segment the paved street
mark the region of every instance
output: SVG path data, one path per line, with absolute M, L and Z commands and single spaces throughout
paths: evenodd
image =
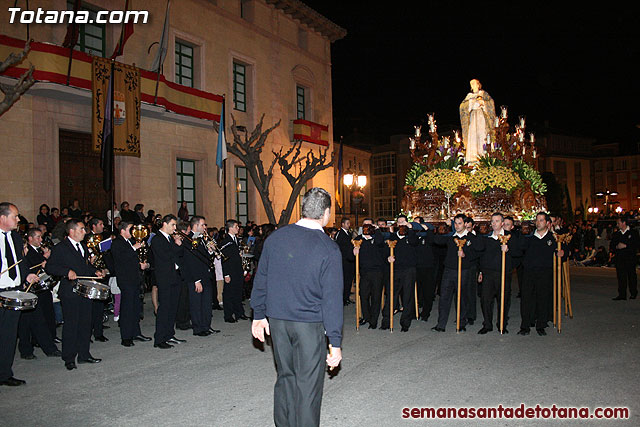
M 616 294 L 615 271 L 603 268 L 575 268 L 572 275 L 574 319 L 563 318 L 562 335 L 550 329 L 547 337 L 516 335 L 519 323 L 519 300 L 513 300 L 511 334 L 502 336 L 495 331 L 483 336 L 477 335 L 481 321 L 470 327 L 466 334 L 455 334 L 454 310 L 446 333 L 434 333 L 436 303 L 430 322 L 415 322 L 408 333 L 364 329 L 356 334 L 354 307 L 345 308 L 344 358 L 339 375 L 326 381 L 321 422 L 325 426 L 475 425 L 477 421 L 445 420 L 402 420 L 402 407 L 487 406 L 550 405 L 588 407 L 626 406 L 630 408 L 630 420 L 550 421 L 547 425 L 640 425 L 640 330 L 640 301 L 611 301 Z M 60 359 L 47 358 L 38 349 L 36 361 L 25 361 L 16 356 L 14 371 L 16 376 L 27 381 L 26 387 L 0 387 L 0 424 L 9 426 L 118 426 L 122 425 L 143 426 L 272 426 L 272 394 L 275 372 L 271 348 L 261 351 L 254 347 L 247 321 L 237 324 L 222 323 L 221 311 L 214 314 L 214 327 L 224 332 L 211 337 L 196 337 L 181 331 L 176 335 L 189 341 L 171 350 L 154 349 L 151 343 L 138 343 L 132 349 L 120 346 L 118 328 L 110 321 L 111 328 L 105 332 L 110 342 L 92 344 L 92 354 L 103 359 L 99 365 L 79 365 L 78 369 L 68 373 Z M 142 332 L 152 336 L 154 319 L 148 302 Z M 481 425 L 524 425 L 526 421 L 502 419 L 477 423 Z M 526 425 L 545 425 L 537 419 Z

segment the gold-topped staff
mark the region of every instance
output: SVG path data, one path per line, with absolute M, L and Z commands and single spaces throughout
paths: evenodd
M 420 319 L 419 318 L 418 313 L 419 310 L 418 297 L 417 282 L 415 282 L 414 294 L 415 304 L 415 308 L 416 320 Z
M 390 320 L 390 332 L 393 332 L 393 328 L 394 302 L 394 261 L 390 261 L 390 287 L 389 304 L 390 310 L 389 308 Z M 388 240 L 387 243 L 390 249 L 390 257 L 394 257 L 394 249 L 397 243 L 397 240 Z
M 456 332 L 459 333 L 460 329 L 460 323 L 461 301 L 461 280 L 462 262 L 462 258 L 459 253 L 465 245 L 467 241 L 466 239 L 457 239 L 453 239 L 457 245 L 459 250 L 458 253 L 458 276 L 457 299 L 457 317 Z
M 557 289 L 556 298 L 554 298 L 557 302 L 556 313 L 555 311 L 557 322 L 557 332 L 561 333 L 562 300 L 563 273 L 562 272 L 562 259 L 556 256 L 559 254 L 557 252 L 554 256 L 554 266 L 557 266 L 557 273 L 556 271 L 557 280 L 553 283 L 557 283 Z M 569 234 L 555 234 L 556 241 L 557 245 L 557 250 L 558 252 L 562 250 L 562 244 L 570 238 Z
M 500 333 L 503 334 L 504 328 L 504 307 L 505 285 L 505 270 L 506 256 L 506 252 L 501 250 L 502 254 L 501 275 L 501 301 L 500 324 Z M 498 236 L 501 245 L 506 245 L 512 235 L 502 235 Z
M 557 272 L 557 259 L 556 254 L 553 254 L 553 326 L 557 328 L 557 279 L 558 281 Z
M 565 279 L 565 300 L 568 307 L 568 314 L 571 319 L 573 318 L 572 306 L 571 302 L 570 283 L 570 274 L 569 265 L 568 261 L 565 261 L 564 263 L 565 269 L 564 267 Z
M 357 331 L 359 331 L 361 311 L 360 298 L 359 288 L 360 280 L 359 257 L 359 250 L 363 240 L 352 240 L 352 245 L 353 243 L 354 248 L 358 249 L 355 256 L 356 270 L 356 275 L 355 279 L 356 287 L 356 327 Z

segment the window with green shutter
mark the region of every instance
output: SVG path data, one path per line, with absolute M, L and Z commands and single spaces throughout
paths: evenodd
M 177 181 L 177 209 L 181 208 L 181 202 L 186 201 L 190 217 L 191 216 L 196 214 L 196 189 L 195 184 L 196 180 L 195 171 L 195 160 L 177 159 L 176 163 Z
M 247 101 L 246 98 L 246 69 L 247 67 L 243 64 L 235 62 L 233 64 L 233 89 L 234 109 L 239 111 L 246 112 Z
M 175 42 L 175 82 L 182 85 L 190 87 L 194 87 L 193 70 L 193 62 L 194 50 L 193 46 L 181 41 L 177 40 Z

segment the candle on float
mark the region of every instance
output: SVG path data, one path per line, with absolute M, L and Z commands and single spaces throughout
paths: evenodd
M 535 158 L 536 160 L 536 154 L 537 156 L 536 150 L 534 147 L 532 154 L 534 160 Z
M 459 143 L 461 142 L 460 135 L 459 137 L 459 132 L 456 130 L 454 130 L 454 134 L 456 142 Z
M 416 142 L 415 138 L 411 137 L 409 138 L 410 144 L 410 150 L 415 150 L 415 142 Z
M 525 116 L 520 116 L 519 118 L 520 126 L 521 128 L 525 128 Z
M 500 119 L 497 117 L 496 116 L 494 123 L 494 127 L 498 128 L 500 124 Z
M 507 111 L 508 107 L 506 105 L 502 105 L 504 106 L 501 106 L 501 116 L 503 119 L 507 119 Z
M 526 151 L 526 147 L 527 146 L 523 145 L 522 150 L 522 155 L 525 156 Z
M 533 132 L 531 132 L 530 135 L 530 142 L 533 144 L 535 141 L 535 136 Z
M 415 137 L 418 138 L 421 136 L 421 126 L 414 126 L 415 130 Z
M 444 148 L 446 149 L 448 148 L 449 138 L 447 137 L 446 136 L 443 140 L 444 144 Z

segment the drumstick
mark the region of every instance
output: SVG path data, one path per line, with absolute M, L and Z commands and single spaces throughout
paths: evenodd
M 29 292 L 29 291 L 31 287 L 35 282 L 32 282 L 28 287 L 25 292 Z
M 4 271 L 0 272 L 0 276 L 2 275 L 19 264 L 24 259 L 22 259 L 18 261 L 17 262 L 10 266 L 6 269 Z
M 101 279 L 101 277 L 97 277 L 81 276 L 76 276 L 76 279 L 85 279 L 90 280 Z
M 30 266 L 30 270 L 34 269 L 43 265 L 47 262 L 45 261 L 42 262 L 42 263 L 35 265 L 31 267 Z

